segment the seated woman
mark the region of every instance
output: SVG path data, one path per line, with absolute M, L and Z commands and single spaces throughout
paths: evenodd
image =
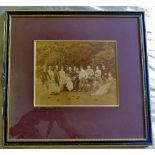
M 66 78 L 65 83 L 66 88 L 68 91 L 72 91 L 73 89 L 73 83 L 68 73 L 67 75 L 66 73 L 66 77 L 65 80 Z
M 100 84 L 100 85 L 97 90 L 92 93 L 91 95 L 104 95 L 109 93 L 113 84 L 113 80 L 114 80 L 111 74 L 112 73 L 108 73 L 108 79 L 107 77 L 106 83 L 102 84 L 104 83 Z

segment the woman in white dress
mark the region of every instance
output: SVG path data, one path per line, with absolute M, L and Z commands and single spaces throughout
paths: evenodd
M 49 84 L 49 94 L 55 94 L 60 93 L 60 89 L 55 81 L 54 76 L 54 71 L 52 70 L 52 66 L 49 66 L 48 73 L 50 77 Z
M 54 73 L 52 69 L 52 66 L 49 66 L 48 70 L 48 74 L 49 74 L 51 80 L 55 79 L 54 78 Z
M 70 74 L 66 74 L 65 82 L 67 90 L 70 91 L 74 90 L 73 89 L 73 83 L 69 75 Z
M 94 92 L 90 95 L 103 95 L 107 94 L 110 90 L 113 83 L 113 78 L 110 72 L 108 75 L 108 79 L 107 79 L 105 84 L 102 83 L 98 89 Z

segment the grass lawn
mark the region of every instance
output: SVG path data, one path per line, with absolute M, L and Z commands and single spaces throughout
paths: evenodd
M 91 96 L 89 92 L 73 92 L 75 91 L 70 92 L 66 91 L 62 91 L 60 94 L 52 95 L 48 95 L 47 89 L 44 87 L 40 81 L 41 80 L 36 80 L 35 89 L 35 105 L 38 106 L 75 106 L 90 106 L 88 105 L 95 106 L 99 106 L 118 105 L 117 100 L 116 89 L 115 85 L 112 89 L 108 94 L 102 95 L 97 95 Z

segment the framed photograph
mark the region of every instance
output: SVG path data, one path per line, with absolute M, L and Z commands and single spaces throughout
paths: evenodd
M 118 89 L 117 78 L 117 66 L 116 62 L 117 42 L 108 40 L 109 41 L 95 40 L 36 40 L 34 44 L 34 105 L 44 107 L 51 106 L 118 106 L 118 94 L 117 87 Z M 80 52 L 83 51 L 83 53 Z
M 152 144 L 150 110 L 149 86 L 148 77 L 147 57 L 145 31 L 144 12 L 108 11 L 7 11 L 5 21 L 5 34 L 4 63 L 4 104 L 3 111 L 4 118 L 3 127 L 3 147 L 47 147 L 51 148 L 60 147 L 113 147 L 136 146 L 147 146 Z

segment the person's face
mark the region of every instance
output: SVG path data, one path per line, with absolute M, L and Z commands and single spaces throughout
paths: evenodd
M 102 69 L 105 70 L 105 66 L 103 64 Z
M 58 66 L 56 64 L 56 68 L 58 71 Z
M 98 70 L 99 69 L 97 65 L 96 70 Z
M 90 66 L 87 66 L 87 69 L 90 69 Z
M 73 70 L 71 69 L 73 68 L 69 67 L 69 71 Z

